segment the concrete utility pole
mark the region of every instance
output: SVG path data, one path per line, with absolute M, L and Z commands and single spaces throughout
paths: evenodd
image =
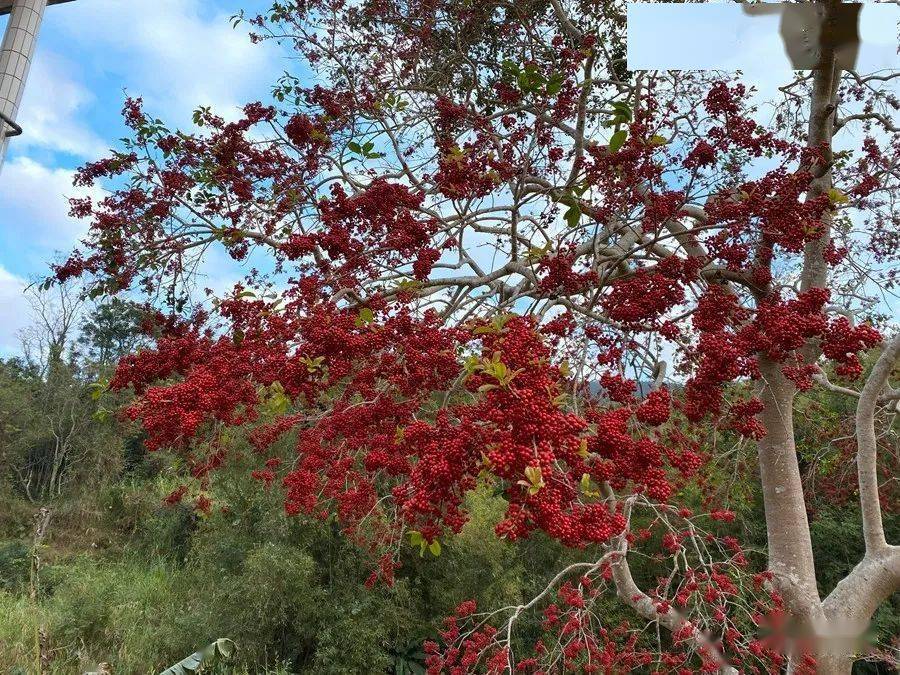
M 0 49 L 0 170 L 10 137 L 18 135 L 23 131 L 16 121 L 27 77 L 33 58 L 38 34 L 45 8 L 49 5 L 58 4 L 72 0 L 0 0 L 0 15 L 9 14 L 9 19 Z

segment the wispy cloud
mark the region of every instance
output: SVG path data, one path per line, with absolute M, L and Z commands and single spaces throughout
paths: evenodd
M 3 319 L 0 323 L 0 356 L 12 354 L 18 351 L 18 333 L 29 324 L 29 306 L 23 293 L 27 282 L 22 278 L 13 274 L 0 265 L 0 307 L 3 307 Z
M 68 62 L 50 50 L 39 50 L 30 74 L 19 115 L 24 127 L 24 134 L 16 140 L 16 150 L 21 153 L 31 148 L 38 148 L 70 154 L 82 159 L 95 158 L 105 152 L 110 145 L 91 129 L 87 117 L 90 107 L 97 104 L 96 97 L 77 78 Z
M 245 28 L 234 29 L 228 18 L 241 7 L 261 8 L 268 0 L 82 0 L 53 7 L 47 13 L 19 117 L 25 133 L 13 142 L 0 181 L 0 262 L 7 272 L 24 278 L 46 274 L 48 260 L 75 247 L 88 225 L 68 217 L 68 198 L 90 194 L 100 198 L 100 190 L 88 191 L 72 187 L 73 167 L 104 155 L 125 132 L 118 114 L 125 94 L 143 96 L 148 111 L 175 126 L 190 126 L 191 112 L 199 105 L 209 105 L 228 118 L 235 115 L 238 107 L 249 100 L 267 97 L 275 73 L 279 72 L 279 51 L 272 45 L 251 45 Z M 234 264 L 221 266 L 221 277 L 231 277 Z
M 136 95 L 142 95 L 151 107 L 162 115 L 174 116 L 182 124 L 197 105 L 211 105 L 224 111 L 242 104 L 249 98 L 266 96 L 274 70 L 275 51 L 265 46 L 252 46 L 245 31 L 233 29 L 229 21 L 230 12 L 198 0 L 156 0 L 152 3 L 111 0 L 86 0 L 65 8 L 71 16 L 60 31 L 82 48 L 94 51 L 98 66 L 110 74 L 114 74 L 121 87 Z
M 53 168 L 26 157 L 18 157 L 6 163 L 0 183 L 0 239 L 0 262 L 17 274 L 26 275 L 47 273 L 45 263 L 58 252 L 67 252 L 75 246 L 86 231 L 87 223 L 69 217 L 68 197 L 92 196 L 96 199 L 103 197 L 99 189 L 76 188 L 72 186 L 73 171 L 67 169 Z

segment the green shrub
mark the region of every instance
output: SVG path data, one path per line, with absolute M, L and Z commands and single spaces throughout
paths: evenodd
M 27 597 L 13 595 L 0 589 L 0 662 L 3 666 L 4 673 L 18 669 L 23 672 L 31 672 L 35 661 L 37 632 L 44 613 L 36 609 Z
M 30 550 L 22 541 L 13 540 L 0 542 L 0 589 L 10 592 L 21 591 L 27 583 L 30 567 Z

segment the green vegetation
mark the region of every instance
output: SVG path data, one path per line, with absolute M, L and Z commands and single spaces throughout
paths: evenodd
M 100 332 L 105 349 L 87 344 L 83 355 L 64 360 L 60 349 L 43 361 L 23 359 L 0 362 L 0 453 L 5 471 L 0 482 L 0 664 L 10 673 L 35 673 L 43 655 L 47 673 L 103 672 L 102 663 L 114 673 L 159 673 L 222 637 L 237 645 L 229 659 L 209 660 L 204 673 L 421 673 L 421 642 L 436 635 L 442 621 L 463 599 L 476 598 L 480 607 L 497 608 L 533 597 L 556 571 L 590 552 L 568 551 L 540 536 L 514 546 L 492 535 L 505 505 L 487 485 L 470 496 L 472 519 L 459 535 L 442 541 L 441 555 L 420 555 L 419 546 L 407 545 L 395 585 L 364 588 L 374 562 L 347 541 L 334 522 L 285 516 L 278 486 L 267 489 L 249 473 L 258 466 L 251 452 L 216 473 L 207 491 L 214 507 L 207 516 L 186 504 L 166 505 L 163 498 L 182 482 L 173 459 L 144 450 L 139 431 L 100 411 L 123 403 L 94 396 L 92 383 L 110 374 L 110 366 L 90 355 L 116 358 L 114 344 L 135 345 L 135 341 L 111 339 Z M 860 520 L 853 499 L 840 499 L 848 459 L 842 446 L 822 441 L 822 437 L 839 438 L 838 420 L 846 418 L 839 395 L 811 395 L 804 403 L 802 446 L 810 480 L 820 481 L 813 504 L 817 563 L 826 587 L 845 575 L 863 553 L 858 527 L 845 527 Z M 749 546 L 748 554 L 757 569 L 764 565 L 765 527 L 754 479 L 754 447 L 745 445 L 708 473 L 740 518 L 728 527 Z M 72 412 L 70 450 L 51 485 L 48 468 L 57 455 L 45 450 L 55 436 L 46 421 L 46 400 L 68 401 Z M 900 598 L 880 609 L 873 628 L 883 642 L 900 633 Z M 34 547 L 34 516 L 42 505 L 51 510 L 51 522 L 43 540 Z M 612 597 L 603 605 L 605 619 L 613 625 L 629 615 Z M 642 583 L 657 574 L 650 561 L 636 560 L 632 567 Z M 523 616 L 522 639 L 535 638 L 539 616 Z M 890 512 L 886 519 L 889 540 L 900 540 L 900 518 Z M 686 494 L 684 502 L 700 504 L 700 494 Z M 134 324 L 112 326 L 111 331 L 134 330 Z M 33 576 L 33 549 L 41 565 Z

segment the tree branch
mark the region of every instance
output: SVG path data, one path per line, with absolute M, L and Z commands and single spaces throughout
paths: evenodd
M 719 671 L 722 675 L 737 675 L 737 670 L 729 664 L 717 646 L 699 629 L 672 607 L 661 613 L 652 598 L 642 591 L 634 581 L 627 558 L 628 544 L 627 537 L 628 527 L 619 537 L 617 555 L 611 559 L 610 568 L 618 597 L 642 617 L 650 622 L 657 622 L 673 633 L 688 627 L 691 631 L 691 637 L 699 652 L 707 654 L 720 666 Z M 600 487 L 605 498 L 615 501 L 615 494 L 607 482 Z M 631 501 L 625 501 L 624 514 L 626 521 L 630 521 Z
M 836 586 L 823 603 L 823 608 L 833 628 L 852 636 L 861 634 L 879 605 L 900 587 L 900 546 L 888 545 L 885 538 L 878 492 L 876 442 L 874 418 L 879 397 L 894 366 L 900 357 L 900 333 L 887 344 L 875 365 L 859 395 L 856 417 L 857 435 L 857 468 L 866 552 L 861 562 Z
M 856 416 L 857 450 L 857 467 L 864 536 L 867 552 L 875 552 L 887 546 L 884 532 L 878 492 L 877 461 L 877 452 L 875 428 L 875 413 L 879 396 L 886 384 L 889 376 L 900 355 L 900 333 L 887 344 L 872 370 L 860 395 Z

